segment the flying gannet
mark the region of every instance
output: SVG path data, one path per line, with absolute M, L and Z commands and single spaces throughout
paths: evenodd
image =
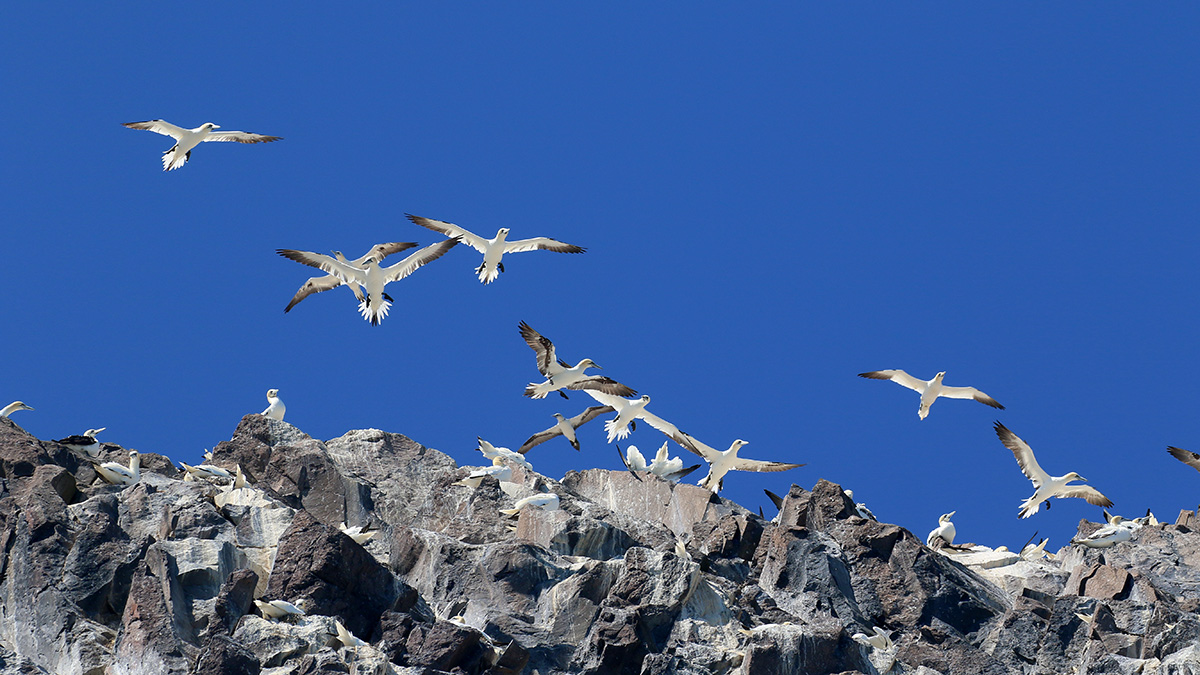
M 102 479 L 111 484 L 130 485 L 137 483 L 140 479 L 140 457 L 137 450 L 131 450 L 129 454 L 130 460 L 128 467 L 116 462 L 107 462 L 95 465 L 95 469 Z
M 1131 521 L 1126 521 L 1122 516 L 1113 516 L 1111 521 L 1084 538 L 1072 538 L 1069 543 L 1078 544 L 1091 548 L 1106 548 L 1111 547 L 1120 542 L 1129 541 L 1132 537 L 1133 531 L 1137 528 L 1137 524 Z
M 296 305 L 310 295 L 333 289 L 339 286 L 344 285 L 351 289 L 360 304 L 365 300 L 360 284 L 352 280 L 347 282 L 335 274 L 330 273 L 322 277 L 312 277 L 305 282 L 285 308 L 285 313 L 289 312 Z M 364 269 L 370 260 L 380 264 L 387 256 L 418 246 L 416 242 L 391 242 L 374 246 L 367 254 L 353 261 L 348 261 L 340 251 L 333 251 L 335 257 L 338 261 L 356 268 Z
M 393 300 L 384 290 L 387 284 L 403 279 L 424 265 L 437 259 L 459 243 L 459 239 L 453 238 L 420 249 L 400 262 L 386 267 L 380 267 L 379 260 L 372 256 L 368 257 L 363 267 L 358 267 L 330 256 L 304 251 L 285 249 L 276 250 L 278 254 L 291 260 L 317 268 L 340 279 L 347 284 L 352 282 L 362 287 L 366 297 L 359 304 L 359 313 L 373 325 L 378 325 L 387 315 Z
M 1172 446 L 1166 448 L 1171 455 L 1180 461 L 1198 471 L 1200 471 L 1200 454 L 1196 453 Z
M 254 603 L 263 615 L 267 618 L 276 620 L 292 616 L 304 616 L 305 612 L 297 606 L 289 602 L 281 600 L 276 600 L 266 601 L 255 599 Z
M 451 237 L 460 237 L 465 244 L 484 254 L 484 260 L 475 271 L 482 283 L 489 284 L 497 278 L 500 273 L 504 272 L 504 266 L 501 260 L 502 256 L 509 253 L 524 252 L 540 249 L 564 253 L 582 253 L 587 249 L 544 237 L 512 241 L 506 241 L 510 228 L 500 228 L 493 239 L 486 239 L 451 223 L 405 214 L 413 223 Z
M 697 484 L 717 494 L 721 488 L 725 474 L 732 470 L 759 472 L 778 472 L 806 466 L 804 464 L 788 463 L 747 459 L 738 457 L 739 450 L 749 443 L 740 439 L 734 440 L 728 450 L 720 451 L 697 440 L 686 433 L 677 431 L 670 437 L 684 448 L 702 457 L 709 465 L 709 474 Z
M 106 427 L 96 429 L 89 429 L 81 435 L 73 435 L 55 442 L 77 452 L 83 452 L 90 458 L 94 458 L 98 456 L 103 445 L 97 441 L 96 437 L 100 432 L 104 431 Z
M 952 511 L 939 517 L 939 525 L 928 534 L 926 541 L 927 547 L 936 549 L 945 546 L 953 546 L 953 541 L 956 535 L 956 529 L 951 520 L 956 511 Z M 940 545 L 936 542 L 942 542 Z
M 238 131 L 213 131 L 221 127 L 210 122 L 190 130 L 179 127 L 160 119 L 150 121 L 123 123 L 123 126 L 135 129 L 152 131 L 175 139 L 176 144 L 163 154 L 162 160 L 164 171 L 177 169 L 184 165 L 190 157 L 192 149 L 202 142 L 220 141 L 252 144 L 280 140 L 281 137 Z
M 602 368 L 589 358 L 582 359 L 574 368 L 557 357 L 554 344 L 523 321 L 518 325 L 521 336 L 535 353 L 537 358 L 537 369 L 548 379 L 541 383 L 530 383 L 525 390 L 524 396 L 538 399 L 543 398 L 552 391 L 557 391 L 564 399 L 568 397 L 561 389 L 586 390 L 595 390 L 618 396 L 635 396 L 636 391 L 607 377 L 596 375 L 585 375 L 587 368 Z
M 1035 487 L 1035 493 L 1020 505 L 1019 518 L 1027 518 L 1039 512 L 1041 503 L 1045 502 L 1049 510 L 1050 504 L 1047 500 L 1052 497 L 1061 498 L 1075 497 L 1085 499 L 1088 503 L 1104 507 L 1112 506 L 1113 502 L 1093 487 L 1081 485 L 1068 485 L 1073 481 L 1087 481 L 1077 473 L 1071 472 L 1063 476 L 1055 477 L 1048 475 L 1038 464 L 1030 446 L 998 421 L 993 425 L 1000 440 L 1014 455 L 1024 475 L 1029 478 Z
M 684 468 L 682 458 L 669 458 L 668 443 L 664 442 L 652 462 L 647 463 L 646 459 L 636 446 L 630 445 L 623 454 L 619 445 L 615 446 L 619 457 L 627 469 L 639 480 L 638 472 L 648 472 L 674 483 L 691 474 L 703 465 L 697 464 Z
M 530 449 L 555 437 L 560 435 L 566 438 L 574 449 L 580 451 L 580 445 L 576 433 L 576 429 L 600 415 L 609 412 L 614 412 L 610 406 L 593 406 L 588 408 L 582 413 L 569 419 L 565 418 L 560 413 L 553 413 L 557 421 L 555 425 L 545 430 L 533 435 L 516 451 L 521 454 L 527 453 Z
M 282 421 L 286 411 L 286 407 L 282 400 L 278 398 L 278 389 L 269 389 L 266 395 L 269 406 L 260 414 L 271 419 Z
M 496 446 L 478 436 L 477 438 L 479 444 L 477 449 L 488 459 L 492 459 L 494 464 L 498 464 L 500 460 L 507 460 L 524 468 L 529 471 L 533 470 L 531 463 L 521 454 L 514 452 L 509 448 Z
M 0 410 L 0 418 L 6 418 L 14 412 L 25 410 L 35 410 L 21 401 L 14 401 Z
M 650 401 L 649 395 L 643 395 L 637 399 L 627 399 L 600 391 L 585 388 L 585 392 L 600 403 L 612 407 L 618 414 L 616 418 L 605 422 L 605 427 L 609 443 L 629 436 L 631 428 L 636 429 L 636 420 L 640 419 L 670 437 L 680 432 L 676 426 L 647 411 L 646 407 Z
M 883 380 L 891 380 L 900 385 L 921 393 L 920 404 L 918 414 L 920 419 L 924 420 L 928 416 L 930 407 L 938 397 L 944 397 L 960 399 L 972 399 L 998 409 L 1005 408 L 991 397 L 972 387 L 951 387 L 943 386 L 942 381 L 946 371 L 938 372 L 931 381 L 926 382 L 918 379 L 901 370 L 885 370 L 860 373 L 860 377 Z
M 508 509 L 500 509 L 499 512 L 504 515 L 513 516 L 517 515 L 526 506 L 530 506 L 540 508 L 544 510 L 551 511 L 558 510 L 560 502 L 559 494 L 552 493 L 540 493 L 523 498 L 515 502 L 514 508 Z

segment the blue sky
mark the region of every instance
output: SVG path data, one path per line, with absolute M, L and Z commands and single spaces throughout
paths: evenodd
M 1200 476 L 1166 454 L 1168 443 L 1200 451 L 1196 426 L 1197 150 L 1200 9 L 1188 4 L 1017 3 L 1003 6 L 778 3 L 759 6 L 542 3 L 399 3 L 363 10 L 269 4 L 83 6 L 23 3 L 8 8 L 0 28 L 0 85 L 3 89 L 0 183 L 9 286 L 0 303 L 5 364 L 1 397 L 34 405 L 13 420 L 43 439 L 108 426 L 100 439 L 186 461 L 231 435 L 242 414 L 263 410 L 267 388 L 280 388 L 291 423 L 322 440 L 365 426 L 401 433 L 474 465 L 476 435 L 508 447 L 593 402 L 583 394 L 532 402 L 520 392 L 538 373 L 516 326 L 523 319 L 556 343 L 564 359 L 594 358 L 613 377 L 653 397 L 650 410 L 719 449 L 742 437 L 749 457 L 809 464 L 784 475 L 731 474 L 723 495 L 755 509 L 773 492 L 825 478 L 852 488 L 880 517 L 925 535 L 943 512 L 955 510 L 960 540 L 1017 547 L 1037 530 L 1056 548 L 1099 509 L 1072 499 L 1021 522 L 1016 507 L 1033 490 L 990 427 L 998 418 L 1028 442 L 1051 474 L 1076 470 L 1116 502 L 1116 512 L 1169 519 L 1200 501 Z M 282 308 L 313 270 L 274 255 L 275 248 L 360 253 L 383 241 L 435 242 L 439 237 L 404 220 L 404 212 L 450 221 L 489 236 L 504 226 L 516 237 L 549 236 L 589 248 L 582 257 L 539 252 L 511 256 L 499 281 L 485 288 L 471 273 L 480 256 L 462 246 L 388 290 L 398 303 L 379 328 L 367 324 L 343 289 L 311 297 L 285 316 Z M 164 174 L 158 159 L 171 140 L 119 124 L 155 118 L 284 136 L 269 145 L 205 144 L 182 170 Z M 982 388 L 1009 409 L 943 399 L 919 422 L 916 393 L 854 374 L 886 367 Z M 583 429 L 581 454 L 556 440 L 529 453 L 535 469 L 558 478 L 568 469 L 619 466 L 598 421 Z M 643 427 L 629 440 L 651 453 L 664 437 Z

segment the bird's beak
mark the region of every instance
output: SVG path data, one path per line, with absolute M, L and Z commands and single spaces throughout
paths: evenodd
M 593 363 L 592 367 L 598 369 L 603 369 L 603 367 L 602 367 L 597 364 L 593 362 Z
M 955 515 L 956 511 L 953 511 L 946 515 L 950 516 L 948 517 L 952 517 Z

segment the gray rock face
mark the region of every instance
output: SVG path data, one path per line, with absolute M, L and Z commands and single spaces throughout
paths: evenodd
M 240 463 L 253 484 L 233 493 L 203 482 L 184 481 L 166 457 L 145 452 L 143 480 L 128 487 L 98 483 L 92 465 L 59 445 L 31 437 L 6 418 L 0 423 L 0 673 L 176 673 L 293 675 L 315 673 L 607 674 L 942 673 L 1200 673 L 1200 517 L 1185 511 L 1176 524 L 1141 527 L 1128 542 L 1106 549 L 1067 548 L 1048 560 L 1022 560 L 1014 554 L 980 549 L 964 554 L 933 552 L 904 528 L 860 518 L 839 486 L 821 480 L 811 491 L 792 486 L 777 518 L 770 522 L 695 486 L 595 469 L 567 474 L 561 482 L 518 469 L 504 486 L 490 478 L 474 489 L 454 484 L 469 472 L 446 456 L 397 434 L 361 429 L 323 443 L 284 423 L 249 414 L 214 452 L 214 463 L 232 469 Z M 524 509 L 513 519 L 499 512 L 535 490 L 559 494 L 560 510 Z M 257 598 L 298 603 L 307 614 L 284 621 L 262 617 L 251 601 Z M 895 644 L 885 649 L 869 647 L 853 637 L 876 627 L 889 631 Z M 363 547 L 338 530 L 341 521 L 380 531 Z M 335 620 L 368 644 L 348 647 L 339 640 Z M 128 451 L 106 443 L 105 459 L 120 460 Z

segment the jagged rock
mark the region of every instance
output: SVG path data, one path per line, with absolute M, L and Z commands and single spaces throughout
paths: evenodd
M 214 604 L 212 617 L 208 624 L 206 636 L 209 641 L 219 635 L 227 636 L 232 634 L 242 616 L 248 612 L 254 598 L 253 594 L 258 582 L 258 575 L 250 569 L 239 569 L 232 572 L 221 587 Z
M 432 625 L 421 624 L 414 626 L 407 638 L 406 649 L 408 654 L 407 661 L 411 664 L 425 666 L 442 670 L 449 670 L 462 667 L 471 661 L 477 661 L 481 655 L 479 649 L 480 635 L 477 631 L 446 621 L 440 621 Z
M 226 635 L 215 635 L 207 643 L 193 672 L 197 675 L 260 675 L 261 665 L 255 654 Z

